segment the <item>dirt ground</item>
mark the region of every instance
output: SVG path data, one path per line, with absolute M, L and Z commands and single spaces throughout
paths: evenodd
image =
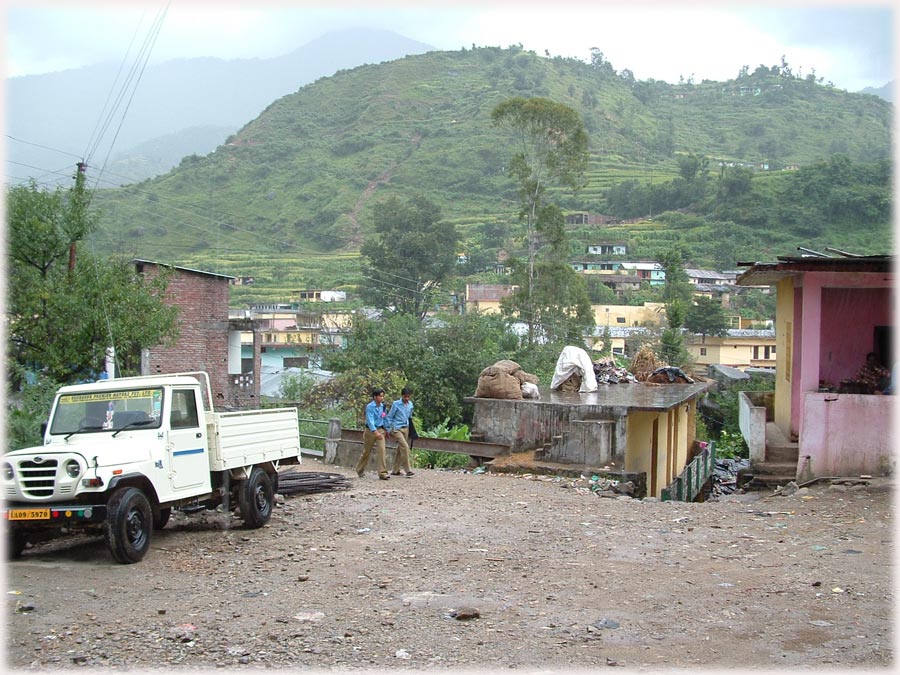
M 18 670 L 186 670 L 190 669 L 421 670 L 567 672 L 608 667 L 639 671 L 667 669 L 884 669 L 894 665 L 893 574 L 893 484 L 884 480 L 813 484 L 788 497 L 769 491 L 734 495 L 701 504 L 600 497 L 575 478 L 417 469 L 414 478 L 358 479 L 351 470 L 304 459 L 302 471 L 341 473 L 349 478 L 349 490 L 282 497 L 268 526 L 246 531 L 231 514 L 175 515 L 165 529 L 155 534 L 149 555 L 136 565 L 115 565 L 100 538 L 84 537 L 37 546 L 6 566 L 6 668 Z

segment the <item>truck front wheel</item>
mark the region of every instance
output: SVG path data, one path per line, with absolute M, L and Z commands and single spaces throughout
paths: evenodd
M 159 515 L 154 517 L 153 526 L 155 530 L 160 530 L 164 528 L 169 521 L 171 514 L 171 510 L 170 506 L 165 508 L 159 508 Z
M 269 521 L 273 510 L 274 495 L 272 483 L 268 475 L 260 467 L 254 467 L 251 472 L 250 476 L 241 486 L 239 490 L 239 500 L 241 515 L 245 525 L 249 528 L 253 529 L 261 527 Z
M 18 530 L 11 530 L 7 536 L 7 557 L 10 559 L 18 559 L 21 555 L 27 544 L 27 537 L 24 531 Z
M 105 525 L 105 536 L 108 547 L 113 557 L 118 563 L 129 564 L 140 562 L 149 549 L 152 529 L 152 510 L 149 502 L 140 488 L 126 487 L 116 491 L 109 500 L 107 506 L 107 521 Z

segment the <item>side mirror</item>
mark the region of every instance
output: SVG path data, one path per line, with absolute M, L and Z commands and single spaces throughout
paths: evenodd
M 48 422 L 46 421 L 41 422 L 40 431 L 42 437 L 45 436 Z

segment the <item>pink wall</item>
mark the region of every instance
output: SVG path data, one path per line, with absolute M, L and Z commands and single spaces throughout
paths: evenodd
M 895 430 L 893 422 L 894 396 L 823 393 L 806 393 L 803 400 L 803 420 L 799 444 L 798 480 L 829 476 L 890 475 L 894 464 Z
M 876 325 L 892 325 L 890 289 L 884 288 L 822 288 L 820 361 L 819 378 L 836 386 L 844 379 L 852 379 L 865 360 L 866 354 L 874 349 L 873 330 Z

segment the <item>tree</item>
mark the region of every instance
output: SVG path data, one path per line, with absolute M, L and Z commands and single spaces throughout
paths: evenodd
M 510 162 L 509 173 L 518 183 L 521 210 L 519 216 L 525 220 L 528 246 L 527 291 L 523 318 L 529 324 L 529 343 L 534 340 L 534 312 L 533 298 L 539 214 L 549 215 L 549 211 L 542 211 L 547 186 L 557 184 L 569 187 L 576 191 L 583 185 L 588 158 L 588 137 L 580 117 L 573 109 L 545 98 L 526 99 L 517 97 L 505 101 L 496 106 L 492 112 L 493 124 L 509 129 L 514 137 L 516 151 Z
M 362 298 L 378 307 L 399 314 L 409 314 L 422 320 L 427 310 L 431 309 L 442 286 L 455 271 L 457 247 L 459 238 L 453 223 L 441 222 L 441 213 L 438 206 L 423 196 L 416 196 L 403 203 L 395 197 L 376 205 L 374 212 L 374 227 L 376 236 L 367 240 L 359 250 L 365 259 L 364 273 L 370 283 L 363 287 Z
M 73 190 L 40 191 L 32 181 L 28 186 L 13 187 L 8 192 L 9 264 L 7 310 L 9 325 L 9 373 L 15 378 L 11 383 L 14 387 L 21 384 L 15 373 L 42 372 L 56 382 L 65 383 L 93 377 L 103 369 L 107 347 L 114 345 L 121 373 L 137 373 L 141 348 L 161 343 L 174 334 L 177 309 L 163 303 L 167 276 L 149 283 L 137 276 L 127 260 L 116 258 L 102 260 L 78 248 L 76 243 L 93 229 L 94 217 L 88 210 L 78 182 Z
M 325 367 L 340 374 L 336 381 L 315 387 L 310 403 L 319 406 L 351 406 L 360 412 L 367 399 L 366 391 L 374 385 L 384 387 L 389 398 L 399 396 L 400 387 L 409 385 L 412 389 L 417 415 L 428 427 L 440 424 L 446 417 L 453 424 L 463 421 L 463 398 L 472 395 L 476 388 L 479 375 L 484 368 L 503 358 L 515 358 L 516 338 L 510 333 L 501 317 L 472 314 L 447 316 L 440 326 L 426 327 L 410 315 L 397 315 L 380 322 L 360 318 L 355 321 L 350 332 L 346 349 L 326 357 Z
M 532 326 L 540 326 L 541 337 L 551 342 L 580 342 L 584 330 L 594 324 L 590 300 L 583 277 L 574 271 L 568 261 L 568 248 L 562 211 L 556 205 L 543 205 L 539 211 L 537 230 L 547 243 L 546 252 L 533 266 L 526 266 L 514 260 L 512 264 L 512 283 L 519 287 L 500 302 L 505 316 L 510 318 L 517 317 Z
M 666 311 L 668 327 L 663 330 L 661 337 L 660 358 L 671 366 L 682 366 L 690 361 L 690 356 L 684 346 L 684 339 L 682 333 L 687 306 L 691 297 L 691 291 L 687 276 L 683 266 L 683 254 L 680 249 L 674 248 L 658 253 L 657 260 L 665 272 L 665 283 L 663 295 Z
M 684 321 L 685 328 L 693 333 L 702 335 L 704 339 L 706 335 L 715 336 L 725 335 L 727 331 L 727 320 L 722 305 L 711 298 L 699 295 L 687 309 Z

